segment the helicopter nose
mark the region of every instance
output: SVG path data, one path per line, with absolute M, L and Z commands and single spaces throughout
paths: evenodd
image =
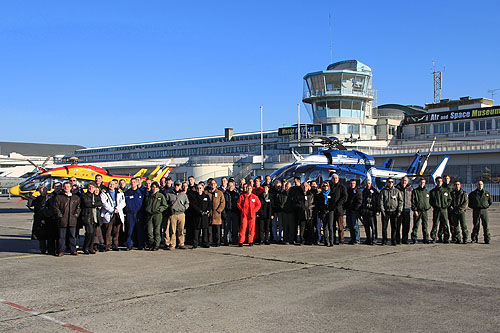
M 18 185 L 13 187 L 9 189 L 9 191 L 11 195 L 18 196 L 20 196 L 20 186 Z

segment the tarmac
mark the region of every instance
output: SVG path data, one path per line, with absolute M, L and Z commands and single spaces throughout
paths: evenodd
M 331 247 L 270 245 L 184 250 L 150 252 L 137 250 L 59 257 L 39 254 L 37 241 L 30 240 L 32 215 L 23 204 L 0 197 L 0 332 L 130 332 L 145 331 L 250 332 L 303 331 L 388 332 L 500 332 L 500 204 L 495 204 L 490 210 L 491 245 L 482 243 L 482 233 L 478 244 L 423 244 L 391 246 L 344 245 Z M 471 232 L 471 214 L 469 210 L 467 225 Z

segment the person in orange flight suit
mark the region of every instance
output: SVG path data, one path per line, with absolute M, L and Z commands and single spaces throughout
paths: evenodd
M 261 203 L 259 199 L 256 195 L 252 193 L 253 189 L 252 187 L 245 184 L 244 187 L 244 193 L 241 193 L 239 201 L 237 205 L 241 212 L 240 236 L 239 241 L 239 246 L 242 247 L 246 237 L 247 227 L 248 229 L 248 240 L 249 246 L 253 246 L 253 244 L 255 233 L 255 227 L 256 215 L 261 207 Z

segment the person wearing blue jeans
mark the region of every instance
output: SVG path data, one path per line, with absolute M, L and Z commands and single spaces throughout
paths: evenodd
M 353 179 L 350 181 L 350 185 L 347 191 L 347 199 L 344 205 L 346 213 L 347 225 L 350 231 L 350 236 L 351 238 L 349 244 L 360 244 L 360 237 L 358 221 L 359 217 L 359 209 L 361 208 L 362 200 L 362 193 L 357 186 L 357 181 Z

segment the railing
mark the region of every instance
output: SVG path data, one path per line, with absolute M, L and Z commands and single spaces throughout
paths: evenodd
M 318 97 L 331 96 L 358 96 L 370 98 L 373 98 L 373 90 L 372 90 L 349 89 L 337 88 L 335 89 L 325 90 L 327 89 L 313 91 L 312 93 L 307 90 L 303 92 L 303 99 Z
M 492 129 L 488 130 L 466 131 L 441 133 L 425 134 L 410 136 L 404 136 L 405 139 L 413 139 L 417 140 L 428 139 L 432 139 L 435 137 L 463 138 L 472 137 L 486 137 L 490 135 L 500 135 L 500 129 Z

